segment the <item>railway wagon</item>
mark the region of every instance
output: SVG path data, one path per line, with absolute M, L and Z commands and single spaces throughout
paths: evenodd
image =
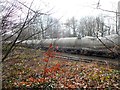
M 50 44 L 54 44 L 56 39 L 42 39 L 40 43 L 40 47 L 46 49 L 48 49 Z
M 98 37 L 86 36 L 82 38 L 78 39 L 80 38 L 74 37 L 65 38 L 55 39 L 43 39 L 41 43 L 40 43 L 43 49 L 44 48 L 48 48 L 51 43 L 54 45 L 52 46 L 56 46 L 59 48 L 56 48 L 60 51 L 64 51 L 63 50 L 67 52 L 78 52 L 82 54 L 86 54 L 89 55 L 94 54 L 103 55 L 110 56 L 114 55 L 112 56 L 117 55 L 118 57 L 120 50 L 120 36 L 116 34 L 112 34 L 114 35 L 110 35 L 103 37 Z
M 70 37 L 66 38 L 64 38 L 56 39 L 54 46 L 57 46 L 57 50 L 59 51 L 63 51 L 64 50 L 66 52 L 72 52 L 76 50 L 75 45 L 76 39 L 77 41 L 77 37 L 68 38 Z
M 22 45 L 25 46 L 33 48 L 37 48 L 35 49 L 40 48 L 40 46 L 41 40 L 24 40 L 23 42 L 22 40 Z

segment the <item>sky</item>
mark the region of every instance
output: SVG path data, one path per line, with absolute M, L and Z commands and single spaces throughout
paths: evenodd
M 65 20 L 70 18 L 72 17 L 76 17 L 74 18 L 79 19 L 86 16 L 97 16 L 101 14 L 105 16 L 109 16 L 107 15 L 115 17 L 115 14 L 114 13 L 110 13 L 102 11 L 96 8 L 97 6 L 97 4 L 99 0 L 18 0 L 23 3 L 29 7 L 31 2 L 33 1 L 32 8 L 34 10 L 38 10 L 38 9 L 42 11 L 40 12 L 45 12 L 50 11 L 51 14 L 52 12 L 51 16 L 52 16 L 59 19 L 60 17 L 62 21 L 66 21 Z M 116 11 L 117 7 L 117 4 L 119 0 L 100 0 L 100 8 L 107 10 Z
M 97 4 L 99 0 L 34 0 L 34 4 L 33 7 L 36 6 L 36 9 L 38 5 L 40 5 L 40 4 L 37 3 L 41 3 L 41 5 L 41 6 L 45 8 L 44 10 L 51 10 L 52 14 L 52 16 L 56 17 L 57 18 L 63 17 L 62 18 L 62 20 L 67 20 L 65 19 L 70 18 L 74 16 L 74 17 L 79 18 L 87 16 L 96 16 L 100 14 L 115 16 L 115 14 L 101 11 L 102 10 L 96 9 L 97 5 Z M 116 11 L 117 7 L 117 4 L 119 0 L 100 0 L 100 8 L 108 10 Z
M 48 0 L 52 2 L 49 2 L 50 5 L 55 7 L 55 12 L 57 13 L 53 14 L 57 17 L 64 16 L 65 18 L 75 16 L 77 18 L 83 17 L 86 16 L 95 16 L 101 13 L 107 14 L 106 13 L 101 11 L 102 10 L 95 9 L 97 6 L 97 4 L 99 0 Z M 100 7 L 104 9 L 111 10 L 115 10 L 117 5 L 118 0 L 100 0 Z

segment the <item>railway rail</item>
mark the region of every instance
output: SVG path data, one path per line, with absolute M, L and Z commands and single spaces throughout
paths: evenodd
M 63 53 L 61 54 L 57 54 L 56 57 L 57 58 L 68 60 L 72 60 L 77 61 L 88 63 L 92 62 L 96 62 L 100 64 L 109 65 L 114 66 L 120 69 L 120 60 L 118 59 L 105 58 L 101 57 L 87 56 L 82 55 L 68 54 Z

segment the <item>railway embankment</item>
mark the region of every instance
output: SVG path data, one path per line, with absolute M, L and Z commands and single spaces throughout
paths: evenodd
M 45 89 L 52 88 L 97 88 L 104 89 L 102 88 L 115 89 L 120 89 L 120 69 L 118 69 L 117 63 L 118 61 L 116 60 L 106 59 L 94 57 L 86 56 L 72 55 L 60 53 L 55 52 L 49 49 L 48 51 L 43 51 L 39 49 L 38 50 L 22 47 L 16 47 L 16 49 L 5 59 L 7 60 L 3 62 L 2 84 L 3 82 L 2 87 L 7 89 L 18 88 L 24 89 L 31 88 L 47 88 Z

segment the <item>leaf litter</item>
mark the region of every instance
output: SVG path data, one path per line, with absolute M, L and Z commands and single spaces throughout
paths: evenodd
M 95 62 L 85 63 L 86 62 L 75 61 L 71 61 L 58 58 L 55 58 L 55 52 L 52 51 L 52 45 L 50 45 L 50 49 L 45 52 L 41 50 L 37 50 L 26 48 L 18 47 L 17 50 L 13 51 L 15 54 L 14 56 L 10 57 L 4 62 L 3 63 L 3 71 L 2 78 L 3 88 L 110 88 L 108 89 L 115 88 L 120 89 L 120 70 L 118 70 L 109 66 L 109 67 L 105 65 L 99 65 Z

